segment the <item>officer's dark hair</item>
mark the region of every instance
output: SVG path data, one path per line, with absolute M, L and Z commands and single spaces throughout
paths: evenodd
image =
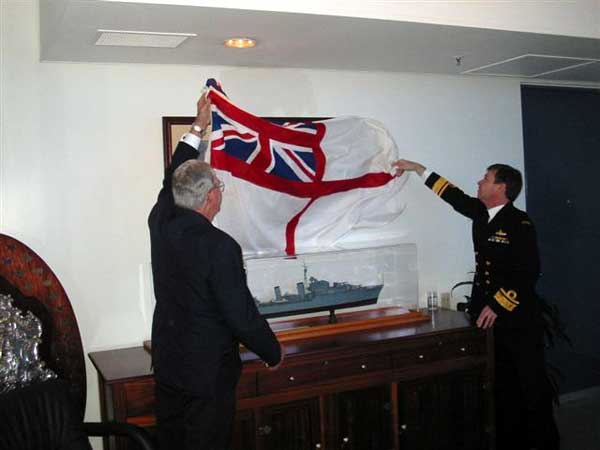
M 508 165 L 502 164 L 492 164 L 486 169 L 489 171 L 495 171 L 495 184 L 504 183 L 506 187 L 505 195 L 512 202 L 517 198 L 522 188 L 523 183 L 520 171 Z

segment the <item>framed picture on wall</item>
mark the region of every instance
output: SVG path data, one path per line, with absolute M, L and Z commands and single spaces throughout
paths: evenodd
M 183 135 L 189 131 L 195 117 L 191 116 L 182 116 L 176 117 L 171 116 L 162 118 L 163 126 L 163 140 L 164 162 L 165 169 L 170 165 L 173 153 L 179 141 Z
M 163 130 L 163 140 L 164 162 L 165 169 L 170 165 L 173 153 L 182 135 L 188 132 L 195 118 L 194 116 L 165 116 L 162 118 Z M 263 119 L 274 122 L 278 124 L 283 124 L 287 122 L 292 122 L 315 121 L 328 119 L 325 117 L 263 117 Z

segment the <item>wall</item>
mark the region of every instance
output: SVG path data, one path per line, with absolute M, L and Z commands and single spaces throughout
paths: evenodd
M 260 116 L 332 116 L 352 114 L 375 118 L 383 122 L 393 134 L 403 157 L 417 159 L 438 170 L 473 195 L 476 191 L 475 183 L 490 162 L 501 161 L 523 167 L 519 82 L 513 80 L 382 73 L 212 67 L 46 63 L 38 63 L 39 29 L 35 2 L 2 2 L 2 112 L 0 162 L 0 231 L 18 237 L 40 254 L 55 271 L 72 301 L 81 329 L 85 351 L 139 345 L 149 334 L 149 321 L 144 318 L 141 268 L 149 263 L 149 242 L 145 219 L 160 186 L 162 167 L 161 115 L 193 115 L 198 92 L 207 77 L 218 77 L 234 101 Z M 444 291 L 474 268 L 468 220 L 456 215 L 412 176 L 404 190 L 408 207 L 396 226 L 405 231 L 401 242 L 416 242 L 418 249 L 420 297 L 432 286 Z M 96 375 L 88 362 L 88 419 L 99 418 Z

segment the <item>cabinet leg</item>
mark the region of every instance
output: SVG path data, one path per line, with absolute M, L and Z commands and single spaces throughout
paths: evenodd
M 399 423 L 398 400 L 398 387 L 397 383 L 393 382 L 390 387 L 391 411 L 392 431 L 394 450 L 400 450 L 399 427 Z

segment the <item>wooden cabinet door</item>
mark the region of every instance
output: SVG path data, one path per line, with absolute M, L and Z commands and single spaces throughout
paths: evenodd
M 408 382 L 398 385 L 397 393 L 398 445 L 400 450 L 414 449 L 425 450 L 437 450 L 435 437 L 436 427 L 436 417 L 438 404 L 437 399 L 435 382 L 433 378 L 429 378 L 420 380 Z
M 437 401 L 440 412 L 437 419 L 437 434 L 439 441 L 438 448 L 452 450 L 478 450 L 487 448 L 486 438 L 484 426 L 486 415 L 486 410 L 484 386 L 484 375 L 482 370 L 473 370 L 457 372 L 438 379 L 436 384 L 437 392 Z
M 313 450 L 324 449 L 321 433 L 321 410 L 319 398 L 310 398 L 291 402 L 268 406 L 255 410 L 256 416 L 256 450 Z
M 372 387 L 371 388 L 334 394 L 331 399 L 332 413 L 334 420 L 329 447 L 333 450 L 386 450 L 393 449 L 392 428 L 391 398 L 389 385 Z
M 488 440 L 485 433 L 484 424 L 486 420 L 486 410 L 484 384 L 484 373 L 482 369 L 472 369 L 472 370 L 456 372 L 441 376 L 400 384 L 398 388 L 398 442 L 400 450 L 407 449 L 434 450 L 482 450 L 488 448 Z
M 256 427 L 253 412 L 250 410 L 242 410 L 236 412 L 232 434 L 231 448 L 234 450 L 256 450 L 255 440 L 256 442 Z

